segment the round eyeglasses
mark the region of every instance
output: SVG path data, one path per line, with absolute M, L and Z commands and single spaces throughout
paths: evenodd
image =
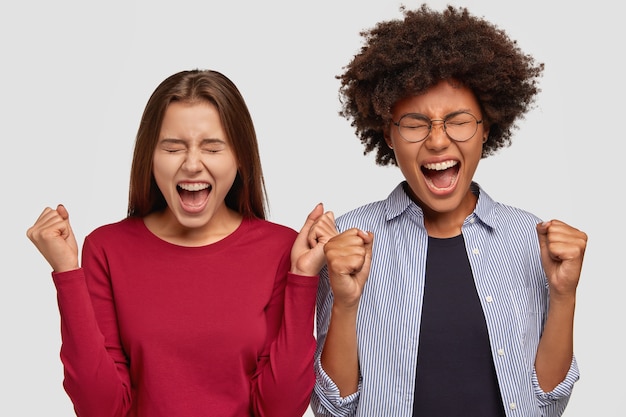
M 402 138 L 408 142 L 415 143 L 423 141 L 428 137 L 432 130 L 433 122 L 441 122 L 444 131 L 450 139 L 459 142 L 463 142 L 472 138 L 478 129 L 478 124 L 482 124 L 483 120 L 478 120 L 473 114 L 466 112 L 455 112 L 448 115 L 443 119 L 431 119 L 422 114 L 414 113 L 409 113 L 402 116 L 398 122 L 392 121 L 394 125 L 398 127 L 399 133 Z

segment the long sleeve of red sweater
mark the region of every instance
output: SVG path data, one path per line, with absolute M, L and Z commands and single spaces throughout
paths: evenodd
M 290 249 L 297 232 L 288 228 L 260 220 L 245 220 L 236 232 L 216 244 L 198 248 L 179 247 L 158 239 L 147 230 L 140 219 L 127 219 L 98 229 L 88 236 L 83 247 L 82 269 L 53 275 L 58 295 L 62 338 L 61 357 L 64 367 L 64 386 L 73 403 L 78 416 L 102 417 L 149 416 L 299 416 L 306 411 L 314 382 L 313 365 L 314 340 L 313 327 L 317 277 L 305 277 L 288 274 Z
M 271 417 L 285 417 L 302 416 L 308 407 L 315 380 L 313 364 L 316 343 L 313 334 L 315 306 L 315 295 L 311 298 L 311 291 L 316 292 L 318 282 L 317 278 L 289 275 L 284 297 L 284 312 L 281 319 L 277 310 L 268 318 L 268 327 L 270 321 L 279 324 L 277 335 L 270 345 L 268 355 L 263 355 L 260 359 L 257 374 L 253 380 L 252 397 L 256 416 Z M 292 398 L 287 399 L 285 393 L 292 392 Z M 300 387 L 293 391 L 292 387 Z M 298 393 L 299 398 L 293 396 Z

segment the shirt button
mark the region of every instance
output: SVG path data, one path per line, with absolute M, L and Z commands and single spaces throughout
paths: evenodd
M 479 254 L 479 250 L 478 248 L 474 248 L 472 251 L 472 253 L 476 255 Z
M 509 404 L 509 408 L 512 410 L 515 410 L 516 408 L 516 403 L 513 402 Z
M 504 356 L 504 349 L 501 348 L 497 350 L 497 354 L 500 356 Z
M 492 296 L 488 295 L 490 296 L 486 296 L 486 298 L 485 298 L 488 303 L 491 303 L 493 300 Z
M 476 221 L 474 220 L 476 219 L 472 218 L 469 220 L 470 224 L 472 224 Z

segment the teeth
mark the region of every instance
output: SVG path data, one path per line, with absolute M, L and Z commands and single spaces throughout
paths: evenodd
M 424 167 L 425 168 L 429 170 L 434 170 L 438 171 L 445 170 L 454 166 L 458 164 L 458 161 L 449 160 L 444 162 L 425 164 Z
M 199 191 L 205 189 L 209 187 L 209 183 L 182 183 L 177 185 L 183 190 L 190 191 Z

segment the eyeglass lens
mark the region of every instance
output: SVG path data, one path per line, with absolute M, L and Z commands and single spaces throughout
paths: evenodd
M 468 140 L 476 133 L 478 121 L 472 114 L 464 112 L 455 113 L 447 117 L 443 122 L 445 131 L 450 138 L 456 141 L 464 141 Z M 404 139 L 410 142 L 418 142 L 424 140 L 429 134 L 432 128 L 433 122 L 425 116 L 417 114 L 407 114 L 401 118 L 397 124 L 401 135 Z

